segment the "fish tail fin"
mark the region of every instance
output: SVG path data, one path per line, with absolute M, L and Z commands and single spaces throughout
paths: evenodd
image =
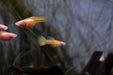
M 38 40 L 40 46 L 42 46 L 46 44 L 46 38 L 42 36 L 40 36 Z
M 38 22 L 46 22 L 46 16 L 42 17 L 36 17 L 32 16 L 34 17 L 30 17 L 35 20 L 36 24 Z

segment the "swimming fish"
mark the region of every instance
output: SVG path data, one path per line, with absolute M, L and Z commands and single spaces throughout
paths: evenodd
M 27 18 L 19 21 L 15 23 L 16 25 L 24 28 L 29 28 L 33 27 L 36 23 L 41 22 L 45 22 L 46 21 L 46 17 L 29 17 L 31 18 Z
M 8 29 L 8 27 L 2 24 L 0 24 L 0 31 L 3 31 Z
M 100 58 L 99 61 L 102 62 L 106 59 L 105 58 L 106 54 L 104 53 L 103 53 Z
M 16 37 L 17 35 L 13 33 L 5 32 L 0 32 L 0 39 L 4 41 L 8 41 L 11 40 L 11 39 Z
M 54 40 L 47 40 L 45 37 L 41 36 L 39 38 L 39 42 L 40 46 L 42 46 L 47 44 L 52 45 L 56 47 L 62 46 L 66 45 L 66 43 L 62 41 Z

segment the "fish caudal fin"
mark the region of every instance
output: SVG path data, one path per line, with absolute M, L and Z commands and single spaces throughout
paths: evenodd
M 36 23 L 39 22 L 46 22 L 46 17 L 45 16 L 43 17 L 37 17 L 33 16 L 33 17 L 30 18 L 33 19 L 34 19 Z
M 46 38 L 42 36 L 40 36 L 38 40 L 38 41 L 41 47 L 42 46 L 46 44 Z

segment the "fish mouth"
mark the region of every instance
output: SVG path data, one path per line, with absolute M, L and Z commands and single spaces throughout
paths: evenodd
M 14 38 L 17 37 L 17 34 L 14 34 L 13 36 Z
M 17 37 L 17 34 L 12 33 L 8 34 L 13 38 Z
M 19 26 L 19 23 L 18 22 L 14 23 L 18 26 Z
M 60 46 L 65 46 L 67 44 L 64 42 L 60 42 Z
M 7 28 L 9 27 L 5 27 L 5 30 L 9 29 Z

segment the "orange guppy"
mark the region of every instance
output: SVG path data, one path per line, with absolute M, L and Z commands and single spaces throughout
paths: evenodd
M 16 25 L 24 28 L 29 28 L 33 27 L 36 23 L 41 22 L 45 22 L 45 18 L 47 17 L 29 17 L 31 18 L 27 18 L 23 20 L 21 20 L 15 23 Z
M 39 38 L 39 42 L 40 46 L 42 46 L 47 44 L 52 45 L 56 47 L 62 46 L 66 45 L 66 43 L 62 41 L 54 40 L 47 40 L 45 37 L 41 36 Z
M 0 31 L 3 31 L 8 29 L 8 27 L 2 24 L 0 24 Z
M 11 40 L 11 39 L 16 37 L 17 35 L 13 33 L 5 32 L 0 32 L 0 39 L 4 41 L 8 41 Z

